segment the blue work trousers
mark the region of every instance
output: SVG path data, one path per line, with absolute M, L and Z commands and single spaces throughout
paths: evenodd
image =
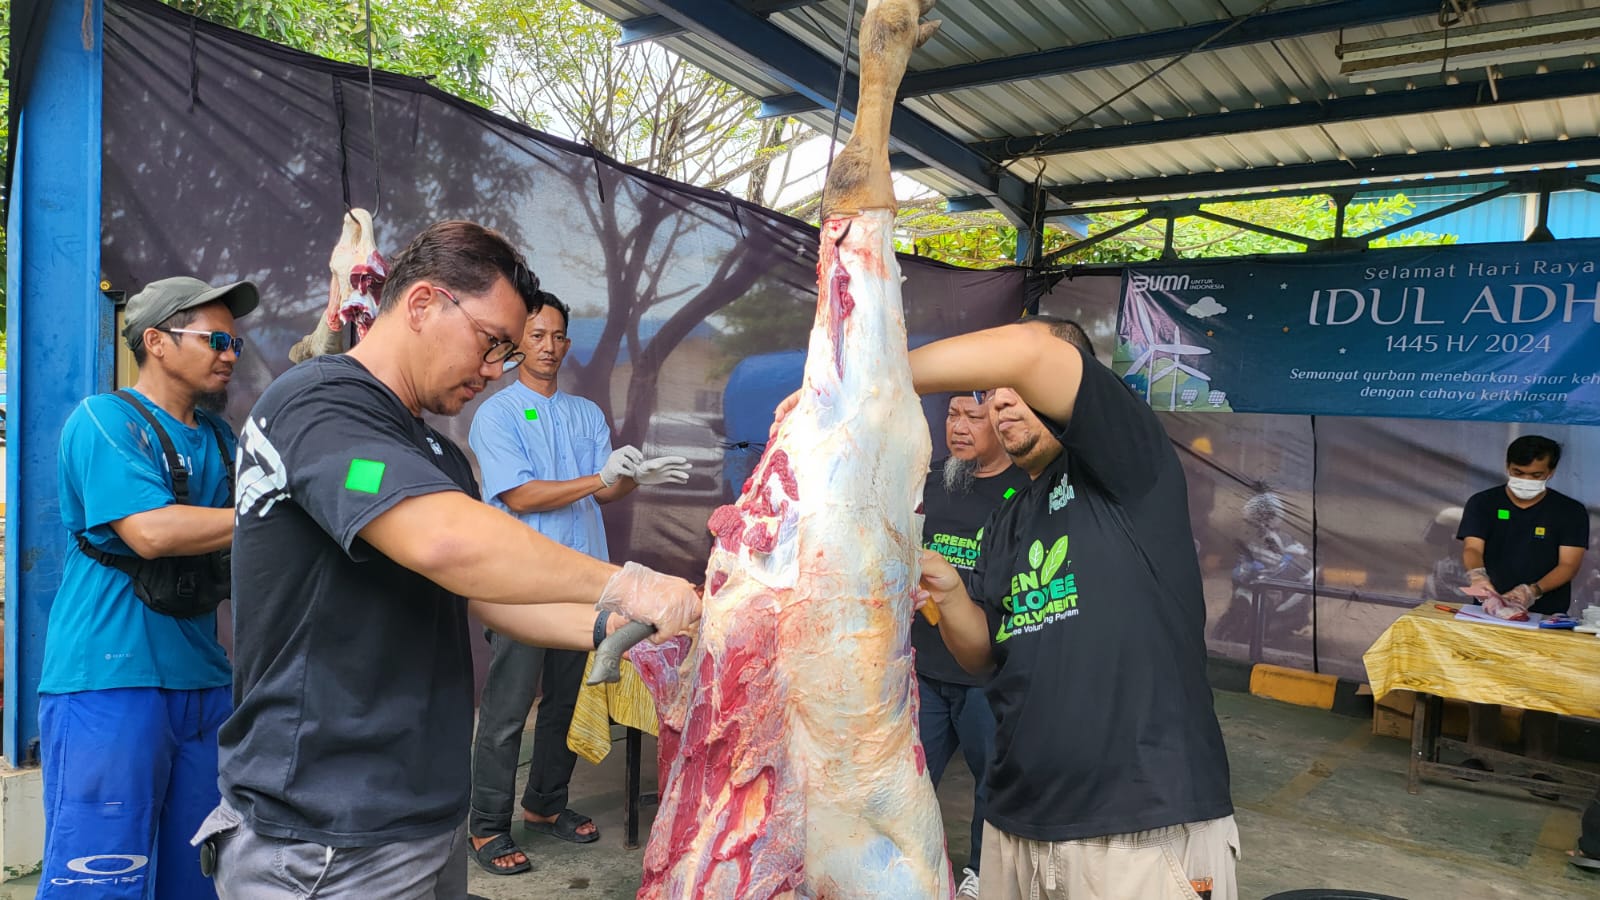
M 185 691 L 150 688 L 124 688 L 40 696 L 41 753 L 45 820 L 44 862 L 37 897 L 41 900 L 215 900 L 213 883 L 199 871 L 198 852 L 188 841 L 219 801 L 217 729 L 233 709 L 229 687 Z
M 936 788 L 946 767 L 959 747 L 975 780 L 970 849 L 968 868 L 979 871 L 986 800 L 985 773 L 994 748 L 996 722 L 982 688 L 953 683 L 918 675 L 920 705 L 919 726 L 930 777 Z

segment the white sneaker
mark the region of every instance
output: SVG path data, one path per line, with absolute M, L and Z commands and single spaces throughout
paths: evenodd
M 979 900 L 979 878 L 977 873 L 969 868 L 964 868 L 963 873 L 963 878 L 956 893 L 956 898 L 968 898 L 968 900 Z

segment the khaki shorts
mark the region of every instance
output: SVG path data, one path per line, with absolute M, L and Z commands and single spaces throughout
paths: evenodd
M 1238 832 L 1233 816 L 1141 832 L 1054 843 L 1034 841 L 1006 834 L 987 822 L 984 827 L 979 895 L 985 900 L 1196 900 L 1201 896 L 1190 883 L 1210 879 L 1212 900 L 1238 900 L 1235 869 L 1240 853 Z

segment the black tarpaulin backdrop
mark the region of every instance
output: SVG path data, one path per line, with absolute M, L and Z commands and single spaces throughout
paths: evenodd
M 417 79 L 376 73 L 377 152 L 373 152 L 366 70 L 316 58 L 196 20 L 149 0 L 112 0 L 106 4 L 102 267 L 114 290 L 135 291 L 149 280 L 181 273 L 216 282 L 248 277 L 262 287 L 263 305 L 240 325 L 250 347 L 238 365 L 228 412 L 236 423 L 271 379 L 289 368 L 288 347 L 312 328 L 328 300 L 329 260 L 347 203 L 374 210 L 380 250 L 391 257 L 424 226 L 447 217 L 473 219 L 500 230 L 525 252 L 544 285 L 573 306 L 572 349 L 563 371 L 562 388 L 600 403 L 613 425 L 615 442 L 688 455 L 695 463 L 695 480 L 681 488 L 645 489 L 605 510 L 614 560 L 635 559 L 698 580 L 708 551 L 707 514 L 740 485 L 721 465 L 728 449 L 747 455 L 759 447 L 729 447 L 723 410 L 766 408 L 799 384 L 798 369 L 757 364 L 805 346 L 815 304 L 817 232 L 803 223 L 721 194 L 685 186 L 613 162 L 584 147 L 528 129 L 440 92 Z M 1025 272 L 1019 269 L 978 272 L 902 257 L 908 330 L 926 339 L 1012 321 L 1023 306 Z M 465 447 L 472 409 L 440 426 Z M 729 384 L 731 374 L 745 361 L 744 371 L 767 374 Z M 942 400 L 928 402 L 942 422 Z

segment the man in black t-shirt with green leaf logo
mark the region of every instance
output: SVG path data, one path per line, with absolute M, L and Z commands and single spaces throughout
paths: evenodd
M 992 675 L 986 690 L 998 724 L 994 754 L 984 780 L 988 796 L 980 890 L 983 900 L 1110 898 L 1235 900 L 1238 835 L 1232 814 L 1227 759 L 1206 676 L 1205 606 L 1188 514 L 1184 474 L 1166 434 L 1150 408 L 1095 359 L 1081 330 L 1072 323 L 1036 317 L 1022 323 L 937 342 L 911 352 L 913 378 L 919 393 L 982 389 L 1003 447 L 1031 481 L 985 524 L 974 571 L 966 582 L 941 556 L 923 552 L 921 590 L 940 609 L 940 632 L 955 659 L 969 672 Z

